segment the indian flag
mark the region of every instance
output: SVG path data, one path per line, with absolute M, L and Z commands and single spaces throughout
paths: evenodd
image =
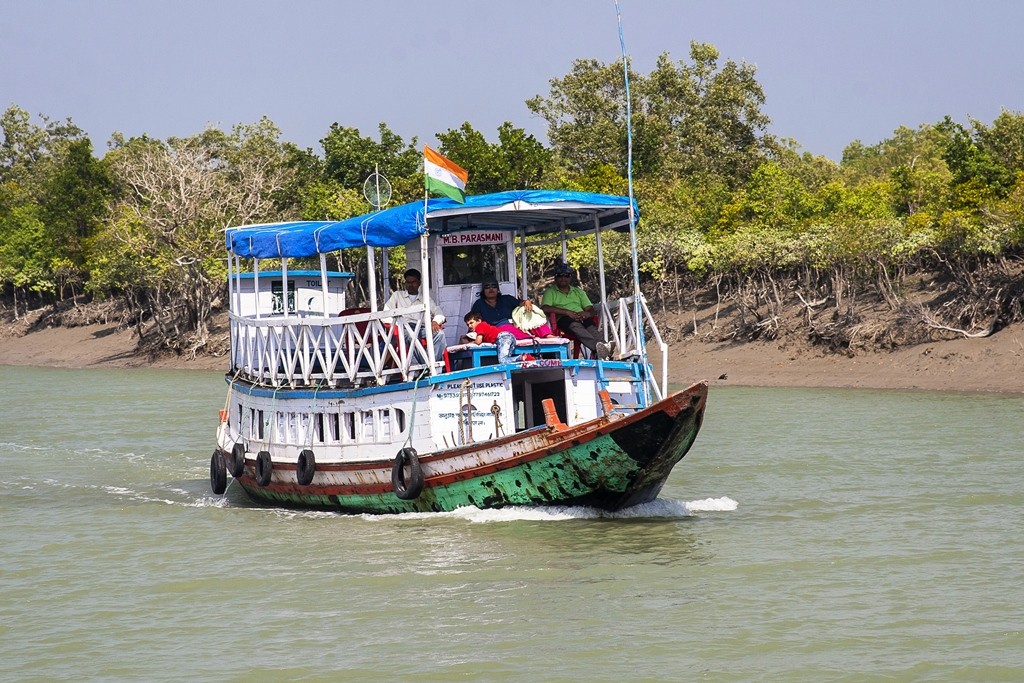
M 428 146 L 424 146 L 425 186 L 427 191 L 444 195 L 463 204 L 465 200 L 465 189 L 468 178 L 468 172 Z

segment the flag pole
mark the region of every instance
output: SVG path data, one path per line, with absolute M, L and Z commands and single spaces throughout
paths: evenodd
M 431 375 L 435 374 L 435 359 L 433 339 L 432 320 L 430 308 L 430 276 L 429 267 L 427 217 L 429 193 L 427 189 L 426 162 L 426 145 L 424 151 L 424 194 L 423 231 L 420 236 L 421 270 L 421 291 L 424 307 L 424 338 L 426 342 L 426 351 Z

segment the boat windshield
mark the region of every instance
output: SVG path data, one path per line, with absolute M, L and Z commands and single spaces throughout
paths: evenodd
M 508 269 L 508 260 L 506 254 L 506 244 L 493 244 L 461 245 L 445 246 L 442 251 L 443 285 L 474 284 L 481 283 L 484 278 L 493 278 L 499 282 L 509 282 Z

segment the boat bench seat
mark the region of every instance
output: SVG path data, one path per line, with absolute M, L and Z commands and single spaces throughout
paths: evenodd
M 453 369 L 465 369 L 497 364 L 497 349 L 496 344 L 490 343 L 480 344 L 461 344 L 448 347 L 444 354 L 445 368 L 447 372 Z M 547 337 L 534 339 L 518 340 L 516 345 L 515 354 L 520 355 L 528 354 L 537 359 L 568 359 L 570 340 L 565 338 L 557 337 Z

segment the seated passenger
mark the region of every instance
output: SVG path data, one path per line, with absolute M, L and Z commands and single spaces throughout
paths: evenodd
M 424 303 L 420 289 L 421 281 L 421 273 L 415 269 L 409 269 L 404 274 L 404 280 L 405 288 L 396 290 L 383 306 L 384 310 L 398 309 L 411 307 L 416 304 Z M 432 314 L 430 336 L 434 349 L 435 362 L 442 358 L 445 348 L 445 336 L 443 329 L 445 318 L 440 307 L 432 297 L 427 304 L 429 310 Z M 381 319 L 387 324 L 399 324 L 407 338 L 405 342 L 410 343 L 407 324 L 416 325 L 419 320 L 420 316 L 405 315 L 394 318 L 385 318 Z M 427 331 L 421 328 L 418 334 L 420 340 L 427 340 Z
M 496 325 L 504 323 L 512 324 L 512 313 L 515 308 L 521 305 L 532 311 L 533 303 L 528 299 L 521 301 L 513 296 L 500 293 L 498 282 L 495 278 L 484 279 L 478 300 L 474 303 L 470 310 L 480 315 L 483 321 Z
M 566 263 L 558 263 L 554 270 L 555 279 L 553 284 L 546 289 L 543 295 L 541 305 L 546 313 L 554 315 L 558 328 L 571 334 L 600 359 L 607 360 L 612 354 L 612 349 L 609 343 L 601 341 L 596 332 L 597 325 L 594 320 L 598 315 L 585 290 L 571 284 L 572 269 Z

